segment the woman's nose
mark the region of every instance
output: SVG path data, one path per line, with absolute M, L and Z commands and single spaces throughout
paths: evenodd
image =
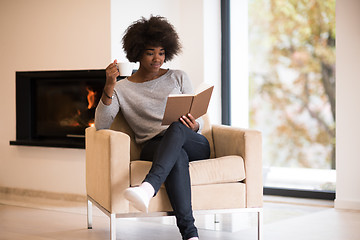
M 153 60 L 157 60 L 160 59 L 160 55 L 159 54 L 155 54 Z

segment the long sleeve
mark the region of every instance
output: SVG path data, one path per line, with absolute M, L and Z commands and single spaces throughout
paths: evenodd
M 114 97 L 111 104 L 110 105 L 106 105 L 100 100 L 95 112 L 95 127 L 97 130 L 104 129 L 109 129 L 111 125 L 119 111 L 120 106 L 119 104 L 119 100 L 115 90 Z

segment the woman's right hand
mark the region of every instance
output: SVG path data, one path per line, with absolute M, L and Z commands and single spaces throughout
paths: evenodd
M 109 67 L 106 68 L 106 81 L 105 86 L 112 87 L 115 85 L 116 81 L 117 78 L 120 74 L 117 67 L 117 60 L 113 60 L 115 61 L 107 66 Z
M 116 82 L 117 76 L 121 75 L 120 74 L 117 68 L 117 60 L 114 60 L 114 62 L 110 64 L 109 65 L 106 69 L 106 82 L 103 91 L 102 98 L 102 102 L 106 105 L 110 105 L 112 102 L 112 98 Z

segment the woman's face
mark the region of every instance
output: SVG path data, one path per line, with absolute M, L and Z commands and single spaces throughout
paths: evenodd
M 165 51 L 163 47 L 153 47 L 151 46 L 146 48 L 144 53 L 140 61 L 140 66 L 143 67 L 150 72 L 158 72 L 163 64 L 165 59 Z

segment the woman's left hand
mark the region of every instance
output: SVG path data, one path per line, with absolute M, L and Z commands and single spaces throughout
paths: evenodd
M 189 113 L 185 116 L 185 115 L 180 118 L 180 122 L 181 122 L 186 126 L 192 130 L 196 132 L 199 130 L 199 123 L 197 122 L 196 121 L 194 117 Z

